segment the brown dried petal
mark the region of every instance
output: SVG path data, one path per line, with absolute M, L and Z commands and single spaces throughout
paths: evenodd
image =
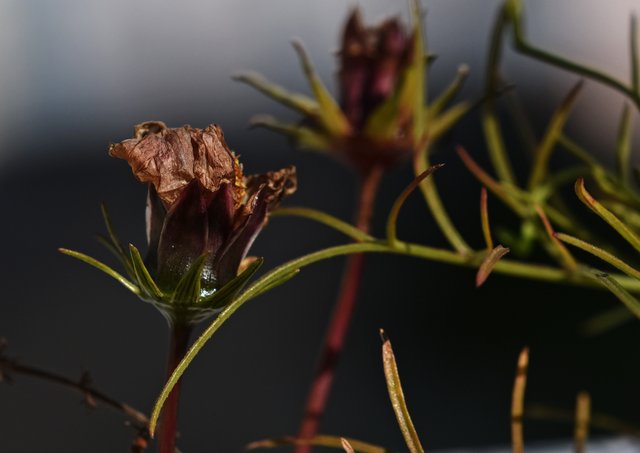
M 160 198 L 169 207 L 175 202 L 183 188 L 194 179 L 197 179 L 202 187 L 212 192 L 218 189 L 223 182 L 232 183 L 236 189 L 234 197 L 238 203 L 244 195 L 242 183 L 240 166 L 232 152 L 225 143 L 222 131 L 217 125 L 211 125 L 203 130 L 185 126 L 178 128 L 168 128 L 158 121 L 139 124 L 135 130 L 136 137 L 111 146 L 108 153 L 112 156 L 124 159 L 129 163 L 136 178 L 142 182 L 148 182 L 154 185 Z
M 268 211 L 275 209 L 283 197 L 293 194 L 297 188 L 297 181 L 296 170 L 294 166 L 289 166 L 277 171 L 269 172 L 245 177 L 245 184 L 247 188 L 247 197 L 251 197 L 264 186 L 263 195 L 267 204 Z

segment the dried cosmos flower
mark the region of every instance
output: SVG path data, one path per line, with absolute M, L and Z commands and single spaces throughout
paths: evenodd
M 377 26 L 369 27 L 363 25 L 359 9 L 353 10 L 345 25 L 339 52 L 339 81 L 340 102 L 335 101 L 315 72 L 301 43 L 293 42 L 313 93 L 313 98 L 299 94 L 293 94 L 256 74 L 240 74 L 236 79 L 250 85 L 276 100 L 300 112 L 304 119 L 298 124 L 288 124 L 269 116 L 259 116 L 252 123 L 288 135 L 299 147 L 327 151 L 346 160 L 358 169 L 365 171 L 376 165 L 387 167 L 408 157 L 428 140 L 434 140 L 448 130 L 471 106 L 466 103 L 460 103 L 445 111 L 443 110 L 459 90 L 467 73 L 466 66 L 460 69 L 458 76 L 447 90 L 428 107 L 425 104 L 425 60 L 421 22 L 417 2 L 414 2 L 414 24 L 411 32 L 396 18 L 387 19 Z
M 261 260 L 246 257 L 252 242 L 266 223 L 268 214 L 285 197 L 296 190 L 295 168 L 291 167 L 259 175 L 244 176 L 238 158 L 227 146 L 220 127 L 212 125 L 203 130 L 190 127 L 168 128 L 161 122 L 146 122 L 135 127 L 135 137 L 110 146 L 109 155 L 127 160 L 137 180 L 149 184 L 146 214 L 148 252 L 143 262 L 138 249 L 131 245 L 129 252 L 125 253 L 113 232 L 105 212 L 110 239 L 106 242 L 122 261 L 132 282 L 85 255 L 63 250 L 100 268 L 118 279 L 144 300 L 152 302 L 171 318 L 182 317 L 182 321 L 195 322 L 218 311 L 228 303 L 258 267 Z

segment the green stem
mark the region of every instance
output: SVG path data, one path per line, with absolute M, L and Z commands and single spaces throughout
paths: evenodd
M 150 432 L 154 434 L 162 406 L 190 363 L 209 340 L 228 318 L 246 302 L 262 293 L 264 288 L 286 277 L 302 267 L 333 257 L 357 253 L 390 253 L 416 257 L 434 261 L 470 267 L 478 267 L 483 255 L 468 257 L 452 251 L 404 242 L 399 242 L 393 248 L 385 242 L 369 242 L 341 245 L 318 251 L 290 261 L 273 270 L 260 278 L 225 308 L 193 344 L 168 380 L 156 402 L 150 419 Z M 604 288 L 597 282 L 579 273 L 571 276 L 564 269 L 542 265 L 530 264 L 507 260 L 501 260 L 494 266 L 494 272 L 546 282 L 564 283 L 597 288 Z M 610 276 L 622 287 L 633 292 L 640 293 L 640 281 L 618 274 Z
M 593 68 L 573 62 L 532 45 L 525 39 L 522 28 L 521 21 L 521 17 L 519 16 L 512 18 L 513 32 L 513 40 L 515 48 L 520 52 L 531 57 L 566 70 L 573 73 L 595 80 L 622 94 L 632 101 L 638 110 L 640 110 L 640 94 L 636 92 L 633 88 L 607 74 Z
M 510 162 L 507 154 L 499 121 L 495 112 L 495 98 L 498 91 L 498 84 L 500 80 L 499 71 L 499 66 L 502 50 L 502 36 L 506 22 L 506 14 L 504 8 L 501 8 L 493 28 L 487 66 L 487 70 L 485 76 L 485 96 L 486 100 L 483 107 L 482 124 L 488 147 L 489 154 L 491 161 L 500 180 L 514 186 L 518 185 Z
M 427 178 L 420 183 L 420 188 L 431 212 L 440 229 L 450 244 L 460 255 L 464 256 L 469 255 L 472 251 L 471 247 L 466 243 L 454 225 L 444 207 L 433 178 Z M 414 160 L 414 172 L 416 177 L 427 171 L 430 165 L 428 158 L 428 144 L 425 144 L 423 149 L 416 153 Z

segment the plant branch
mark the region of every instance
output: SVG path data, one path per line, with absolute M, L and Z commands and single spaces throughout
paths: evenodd
M 454 249 L 462 256 L 470 254 L 472 250 L 455 227 L 444 206 L 433 178 L 427 178 L 421 182 L 419 186 L 422 192 L 426 202 L 437 224 L 445 237 Z M 427 171 L 430 166 L 428 156 L 429 146 L 426 142 L 415 154 L 413 163 L 415 176 L 417 177 Z
M 131 446 L 131 452 L 136 453 L 142 453 L 146 448 L 150 439 L 148 427 L 149 419 L 145 414 L 131 406 L 112 397 L 94 387 L 88 374 L 84 372 L 81 379 L 77 380 L 40 368 L 20 363 L 19 361 L 4 354 L 3 351 L 6 341 L 0 341 L 0 377 L 0 381 L 12 382 L 15 375 L 22 375 L 60 385 L 76 391 L 83 395 L 85 404 L 90 408 L 94 408 L 100 403 L 124 415 L 136 432 L 136 437 Z
M 179 406 L 180 390 L 180 382 L 178 381 L 168 398 L 161 427 L 161 432 L 159 437 L 158 450 L 159 453 L 173 453 L 175 449 L 177 434 L 177 426 Z M 182 359 L 187 349 L 191 328 L 190 326 L 181 324 L 174 321 L 170 321 L 170 338 L 167 365 L 167 379 L 171 376 L 175 369 Z
M 311 439 L 316 435 L 330 394 L 336 367 L 341 355 L 352 318 L 362 277 L 364 262 L 364 254 L 354 254 L 348 258 L 343 274 L 343 280 L 325 336 L 318 363 L 307 398 L 305 409 L 298 434 L 299 439 Z M 374 167 L 366 172 L 360 185 L 356 215 L 356 230 L 368 236 L 377 189 L 384 170 L 380 167 Z M 299 453 L 309 453 L 312 449 L 311 444 L 299 444 L 295 451 Z
M 569 60 L 563 57 L 556 55 L 534 46 L 527 41 L 523 34 L 521 13 L 522 6 L 520 0 L 510 0 L 509 4 L 511 8 L 511 20 L 513 28 L 513 43 L 515 48 L 520 52 L 526 55 L 576 74 L 592 79 L 622 94 L 634 103 L 637 109 L 640 110 L 640 93 L 634 90 L 632 86 L 628 86 L 623 82 L 609 75 L 598 70 Z
M 265 289 L 292 275 L 301 268 L 319 261 L 339 256 L 357 253 L 389 253 L 415 257 L 429 260 L 475 268 L 481 263 L 483 253 L 469 257 L 449 250 L 398 241 L 397 245 L 391 247 L 386 240 L 341 245 L 328 248 L 294 259 L 272 270 L 257 280 L 227 306 L 192 345 L 167 382 L 156 402 L 150 420 L 150 431 L 153 435 L 162 408 L 171 391 L 191 362 L 217 330 L 245 303 L 263 293 Z M 519 262 L 505 259 L 496 263 L 493 271 L 507 275 L 547 282 L 562 283 L 604 289 L 598 282 L 580 272 L 574 275 L 568 274 L 566 270 L 557 267 Z M 608 277 L 630 292 L 640 293 L 640 281 L 620 274 L 612 274 Z

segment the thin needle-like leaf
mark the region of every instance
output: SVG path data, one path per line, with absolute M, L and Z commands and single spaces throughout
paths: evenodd
M 311 128 L 300 125 L 283 122 L 269 115 L 257 115 L 252 118 L 250 122 L 252 127 L 261 127 L 268 129 L 286 136 L 293 140 L 298 147 L 305 149 L 325 152 L 330 146 L 328 138 Z
M 281 207 L 269 214 L 271 217 L 278 216 L 294 216 L 301 217 L 313 220 L 332 228 L 359 242 L 373 241 L 375 239 L 366 233 L 350 224 L 322 211 L 309 208 L 299 207 Z
M 400 210 L 409 196 L 419 185 L 422 181 L 434 172 L 443 167 L 445 164 L 436 164 L 438 165 L 433 165 L 416 177 L 413 180 L 401 193 L 397 198 L 393 204 L 387 219 L 387 241 L 393 245 L 397 243 L 397 220 Z
M 635 278 L 640 279 L 640 271 L 634 268 L 615 256 L 604 250 L 598 247 L 574 237 L 563 233 L 556 233 L 555 236 L 561 241 L 570 244 L 595 256 L 610 264 L 630 276 Z
M 440 114 L 445 108 L 455 97 L 460 91 L 469 74 L 469 67 L 466 65 L 459 66 L 455 77 L 448 87 L 432 102 L 427 110 L 426 119 L 427 123 L 432 118 L 433 118 Z
M 503 184 L 497 181 L 484 170 L 480 167 L 463 147 L 459 146 L 455 149 L 466 168 L 485 186 L 490 190 L 508 206 L 521 216 L 525 217 L 528 215 L 526 207 L 520 204 L 513 195 L 516 190 L 516 188 L 512 186 L 507 187 Z
M 590 416 L 590 427 L 618 434 L 640 438 L 640 429 L 636 426 L 607 414 L 592 412 Z M 542 404 L 537 404 L 533 403 L 528 405 L 524 415 L 528 418 L 568 423 L 575 423 L 575 415 L 573 411 Z
M 634 93 L 640 94 L 640 72 L 639 68 L 640 62 L 639 63 L 640 56 L 638 49 L 638 34 L 637 17 L 635 13 L 632 13 L 630 21 L 630 31 L 629 35 L 630 39 L 630 44 L 629 48 L 630 52 L 631 82 L 631 86 Z
M 636 319 L 634 315 L 624 306 L 616 306 L 616 307 L 591 317 L 581 324 L 580 328 L 580 332 L 587 336 L 595 336 L 603 334 L 616 328 L 632 320 Z
M 618 132 L 616 148 L 616 167 L 619 179 L 628 187 L 630 184 L 631 172 L 630 165 L 631 145 L 632 137 L 631 116 L 629 106 L 625 104 L 622 112 L 618 129 Z
M 487 248 L 487 250 L 492 250 L 494 247 L 490 227 L 488 209 L 488 197 L 486 187 L 482 185 L 481 192 L 480 203 L 481 223 L 483 234 Z
M 535 159 L 528 186 L 532 190 L 539 186 L 544 180 L 547 174 L 549 162 L 552 152 L 561 134 L 570 112 L 576 100 L 584 81 L 581 80 L 572 88 L 552 117 L 544 135 L 535 153 Z
M 425 453 L 410 416 L 405 400 L 403 391 L 400 380 L 395 358 L 390 341 L 382 329 L 380 331 L 383 343 L 382 350 L 384 372 L 389 394 L 396 417 L 407 446 L 411 453 Z
M 434 141 L 441 137 L 445 133 L 451 129 L 463 117 L 471 110 L 472 105 L 468 102 L 463 101 L 453 106 L 439 115 L 433 118 L 428 124 L 426 128 L 429 140 Z
M 545 213 L 539 205 L 536 205 L 535 208 L 544 226 L 546 232 L 557 252 L 561 262 L 566 269 L 571 272 L 575 272 L 578 266 L 575 259 L 564 245 L 557 237 L 550 222 Z
M 577 397 L 576 403 L 575 424 L 574 436 L 575 452 L 578 453 L 584 453 L 588 436 L 589 430 L 591 406 L 590 397 L 587 392 L 580 392 Z
M 136 285 L 108 266 L 101 262 L 89 256 L 79 252 L 62 248 L 57 249 L 62 253 L 80 260 L 102 271 L 116 280 L 136 295 L 140 295 L 140 289 Z
M 300 60 L 304 72 L 316 100 L 319 106 L 319 116 L 322 123 L 326 130 L 333 135 L 340 136 L 346 135 L 350 129 L 350 125 L 348 120 L 335 100 L 324 85 L 315 71 L 308 55 L 301 42 L 294 40 L 292 44 Z
M 596 270 L 591 270 L 587 273 L 597 280 L 613 293 L 636 317 L 640 318 L 640 302 L 614 279 L 606 273 Z
M 124 251 L 119 241 L 112 224 L 106 205 L 103 203 L 101 206 L 101 211 L 108 234 L 110 240 L 114 248 L 123 256 L 125 255 Z
M 109 240 L 102 243 L 109 248 L 107 244 L 110 242 L 111 246 L 110 250 L 116 255 L 123 265 L 128 275 L 132 278 L 134 278 L 134 274 L 133 267 L 128 255 L 125 252 L 118 238 L 112 223 L 106 204 L 102 203 L 101 206 L 101 211 L 107 232 Z
M 585 188 L 584 179 L 581 178 L 576 181 L 575 188 L 576 193 L 582 202 L 590 208 L 595 213 L 605 221 L 613 228 L 638 251 L 640 251 L 640 238 L 629 228 L 612 213 L 596 200 L 592 196 Z
M 506 18 L 505 7 L 501 7 L 499 11 L 494 25 L 492 29 L 488 60 L 486 67 L 484 95 L 486 99 L 483 105 L 482 116 L 482 126 L 490 158 L 499 180 L 512 185 L 516 185 L 516 180 L 511 163 L 508 157 L 499 120 L 496 111 L 496 98 L 500 82 L 499 65 L 502 51 L 504 28 L 506 24 Z
M 341 436 L 340 440 L 343 448 L 346 453 L 355 453 L 355 451 L 354 449 L 351 445 L 348 440 L 342 437 Z
M 528 348 L 524 348 L 521 352 L 519 356 L 513 390 L 511 414 L 512 430 L 512 453 L 524 453 L 524 448 L 523 426 L 524 404 L 524 400 L 529 360 L 529 353 Z
M 508 248 L 506 248 L 501 245 L 498 245 L 487 253 L 480 266 L 476 275 L 476 287 L 479 287 L 485 282 L 500 259 L 506 255 L 511 250 Z
M 296 93 L 292 93 L 280 86 L 269 81 L 260 74 L 251 72 L 240 74 L 233 76 L 233 80 L 244 83 L 252 87 L 278 102 L 299 112 L 305 115 L 313 117 L 317 116 L 319 108 L 318 104 L 312 99 L 304 95 Z
M 385 448 L 355 439 L 336 436 L 323 435 L 319 435 L 309 439 L 300 439 L 292 437 L 285 437 L 262 440 L 253 442 L 246 446 L 248 450 L 260 448 L 272 448 L 284 446 L 311 445 L 332 448 L 343 448 L 342 440 L 346 440 L 355 451 L 362 453 L 393 453 L 393 451 Z

